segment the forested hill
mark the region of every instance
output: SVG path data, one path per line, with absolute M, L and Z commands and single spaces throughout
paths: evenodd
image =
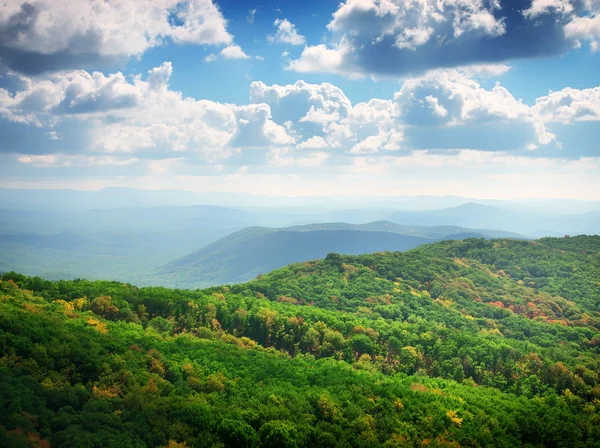
M 356 225 L 345 223 L 324 223 L 282 228 L 250 227 L 224 237 L 192 253 L 168 263 L 147 279 L 146 284 L 188 288 L 206 287 L 226 283 L 239 283 L 253 279 L 259 274 L 268 272 L 291 263 L 322 258 L 330 252 L 349 254 L 361 254 L 382 251 L 405 251 L 426 243 L 446 239 L 465 239 L 471 237 L 489 237 L 526 238 L 522 235 L 495 230 L 462 228 L 454 226 L 405 226 L 386 221 L 378 221 L 366 224 Z
M 331 254 L 322 260 L 290 265 L 245 284 L 192 291 L 137 287 L 116 282 L 64 281 L 52 282 L 11 273 L 3 274 L 0 294 L 0 446 L 239 447 L 470 447 L 485 446 L 508 447 L 591 447 L 600 445 L 600 236 L 525 241 L 472 239 L 436 243 L 408 251 L 355 256 Z
M 429 242 L 426 238 L 396 234 L 397 233 L 346 230 L 282 231 L 269 231 L 260 228 L 244 231 L 244 240 L 238 241 L 238 232 L 209 245 L 199 251 L 174 261 L 158 270 L 158 274 L 152 279 L 160 284 L 191 288 L 226 283 L 237 283 L 249 280 L 264 272 L 268 272 L 294 262 L 321 258 L 331 251 L 355 254 L 386 250 L 404 251 Z

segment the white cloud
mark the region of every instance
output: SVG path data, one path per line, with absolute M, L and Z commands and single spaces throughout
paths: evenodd
M 328 143 L 323 137 L 319 136 L 313 136 L 302 142 L 297 145 L 297 148 L 302 149 L 323 149 L 329 147 Z
M 600 12 L 599 10 L 595 16 L 577 17 L 575 18 L 565 26 L 565 32 L 566 36 L 577 41 L 579 43 L 580 40 L 589 40 L 592 52 L 596 52 L 598 49 L 598 40 L 600 40 Z
M 246 54 L 243 50 L 239 45 L 232 44 L 222 49 L 219 54 L 212 53 L 205 57 L 204 60 L 205 62 L 209 63 L 219 60 L 217 59 L 232 60 L 245 60 L 252 59 L 253 57 Z M 254 58 L 261 61 L 265 59 L 261 56 L 255 56 Z
M 273 24 L 277 29 L 277 32 L 273 36 L 268 36 L 268 40 L 271 42 L 280 43 L 285 43 L 293 45 L 302 45 L 306 42 L 306 38 L 302 35 L 298 33 L 294 24 L 284 18 L 285 19 L 276 19 Z
M 328 148 L 356 153 L 362 153 L 382 150 L 395 150 L 400 149 L 399 143 L 402 139 L 401 122 L 395 120 L 392 101 L 375 99 L 353 105 L 340 88 L 328 83 L 313 84 L 300 81 L 292 85 L 281 86 L 277 85 L 268 86 L 261 82 L 252 83 L 250 93 L 251 101 L 264 102 L 270 105 L 275 118 L 290 119 L 299 143 L 297 148 Z
M 503 75 L 508 72 L 512 67 L 506 64 L 498 63 L 500 64 L 475 64 L 467 66 L 462 67 L 458 67 L 457 70 L 464 74 L 465 76 L 470 77 L 497 77 Z
M 434 97 L 430 95 L 426 95 L 424 99 L 427 104 L 432 111 L 432 115 L 443 118 L 447 116 L 448 112 L 439 102 L 438 98 Z
M 156 90 L 165 89 L 168 87 L 168 82 L 173 72 L 173 68 L 171 62 L 164 62 L 161 66 L 151 69 L 148 73 L 148 80 L 149 86 L 152 90 Z
M 484 2 L 463 0 L 441 4 L 432 1 L 422 0 L 410 0 L 405 2 L 390 0 L 346 0 L 333 15 L 333 19 L 327 26 L 329 30 L 338 33 L 361 35 L 365 34 L 381 39 L 389 35 L 394 41 L 394 45 L 400 48 L 409 48 L 413 50 L 429 41 L 435 33 L 440 33 L 443 26 L 450 26 L 455 38 L 467 32 L 477 32 L 489 36 L 495 36 L 505 33 L 505 28 L 503 22 L 494 18 L 492 12 L 499 8 L 499 2 L 490 2 L 486 8 Z
M 226 26 L 226 21 L 216 4 L 209 0 L 163 0 L 141 1 L 128 0 L 114 1 L 78 0 L 17 0 L 0 3 L 0 34 L 2 41 L 0 47 L 12 50 L 4 55 L 5 62 L 19 66 L 19 59 L 10 59 L 10 54 L 22 52 L 20 58 L 27 57 L 33 58 L 36 54 L 57 56 L 53 60 L 41 59 L 36 63 L 49 65 L 48 67 L 36 66 L 39 70 L 60 68 L 60 64 L 71 65 L 72 60 L 90 60 L 86 55 L 93 55 L 97 57 L 132 56 L 140 55 L 151 48 L 160 45 L 167 39 L 179 44 L 216 45 L 231 44 L 233 39 Z
M 550 92 L 549 95 L 538 98 L 534 107 L 536 113 L 545 121 L 557 121 L 567 123 L 575 121 L 596 121 L 600 120 L 600 86 L 595 88 L 581 89 L 566 88 L 556 92 Z
M 237 106 L 234 110 L 238 125 L 236 131 L 232 137 L 230 145 L 240 147 L 268 147 L 274 145 L 281 145 L 292 144 L 294 141 L 283 126 L 277 124 L 271 120 L 271 110 L 268 104 L 252 104 L 245 106 Z
M 489 117 L 493 117 L 516 120 L 529 116 L 529 107 L 514 98 L 510 92 L 498 83 L 490 90 L 481 87 L 477 81 L 468 78 L 456 70 L 448 70 L 434 73 L 434 74 L 408 80 L 404 83 L 401 90 L 394 96 L 404 116 L 421 106 L 430 110 L 431 114 L 444 119 L 445 123 L 452 124 Z
M 220 54 L 226 59 L 250 59 L 250 57 L 244 52 L 240 46 L 236 45 L 231 45 L 221 50 Z
M 250 104 L 238 105 L 185 97 L 168 85 L 174 69 L 168 61 L 146 73 L 128 78 L 119 73 L 107 74 L 69 71 L 36 78 L 19 77 L 20 91 L 0 90 L 0 115 L 6 120 L 30 125 L 41 137 L 26 147 L 11 149 L 10 153 L 19 154 L 21 165 L 37 167 L 89 165 L 111 167 L 124 166 L 143 159 L 150 173 L 161 175 L 189 168 L 191 164 L 263 167 L 273 154 L 279 154 L 281 164 L 291 169 L 325 164 L 346 165 L 356 158 L 387 157 L 390 153 L 406 162 L 411 153 L 427 148 L 431 152 L 419 152 L 424 159 L 418 163 L 443 164 L 452 159 L 440 157 L 464 149 L 510 152 L 539 158 L 559 148 L 554 132 L 564 123 L 600 120 L 600 87 L 580 90 L 569 88 L 541 97 L 531 106 L 516 98 L 499 83 L 488 89 L 459 70 L 438 70 L 422 77 L 407 79 L 392 99 L 375 98 L 353 104 L 340 88 L 330 83 L 312 84 L 302 81 L 287 85 L 270 85 L 257 81 L 250 84 Z M 579 158 L 571 144 L 561 153 L 561 157 Z M 310 156 L 315 151 L 328 157 Z
M 255 7 L 254 9 L 250 9 L 248 12 L 247 21 L 248 23 L 253 24 L 254 23 L 257 10 Z
M 92 156 L 76 155 L 54 154 L 48 154 L 46 155 L 33 155 L 21 156 L 16 159 L 21 163 L 30 165 L 41 168 L 80 166 L 124 166 L 134 164 L 138 162 L 138 158 L 128 158 L 109 156 Z
M 132 84 L 126 81 L 124 75 L 120 72 L 106 76 L 99 72 L 90 73 L 81 70 L 54 74 L 45 79 L 32 79 L 24 77 L 19 78 L 26 88 L 11 95 L 8 91 L 0 89 L 0 111 L 4 110 L 6 118 L 19 122 L 36 122 L 40 127 L 45 114 L 50 114 L 46 118 L 61 115 L 69 115 L 103 113 L 113 110 L 132 107 L 140 103 L 143 93 L 141 81 L 137 77 Z M 162 83 L 166 83 L 171 72 L 170 63 L 166 63 L 149 72 L 148 83 L 143 84 L 150 89 L 159 88 Z
M 294 120 L 298 120 L 307 114 L 312 107 L 322 113 L 329 114 L 338 113 L 343 115 L 347 115 L 351 107 L 351 103 L 341 89 L 329 83 L 315 84 L 310 84 L 303 81 L 299 81 L 294 84 L 285 86 L 275 85 L 267 86 L 264 82 L 253 82 L 250 86 L 250 101 L 255 103 L 260 102 L 264 102 L 270 105 L 273 109 L 283 106 L 294 114 Z
M 340 116 L 337 111 L 329 112 L 323 109 L 315 109 L 315 105 L 311 105 L 309 110 L 299 121 L 319 124 L 323 126 L 331 122 L 339 121 Z
M 379 134 L 369 136 L 355 144 L 350 150 L 350 153 L 355 154 L 366 154 L 379 152 L 382 149 L 387 148 L 391 137 L 397 135 L 384 132 L 377 133 Z M 399 143 L 402 139 L 400 133 L 399 139 L 397 136 L 395 142 L 392 142 L 393 147 L 390 149 L 400 149 Z
M 540 15 L 558 12 L 562 14 L 567 14 L 572 12 L 574 8 L 572 4 L 567 0 L 533 0 L 530 7 L 522 12 L 525 17 L 530 17 L 534 18 Z
M 308 46 L 304 48 L 300 57 L 296 60 L 291 61 L 286 67 L 287 70 L 291 70 L 302 73 L 313 72 L 344 72 L 343 64 L 346 53 L 346 49 L 335 49 L 327 48 L 323 43 L 315 46 Z
M 25 89 L 12 94 L 0 88 L 0 111 L 6 119 L 49 128 L 49 132 L 56 132 L 61 123 L 76 120 L 84 124 L 89 151 L 108 154 L 129 153 L 148 151 L 160 154 L 183 153 L 196 155 L 208 160 L 213 160 L 230 157 L 234 148 L 249 146 L 275 146 L 294 142 L 284 127 L 272 121 L 268 104 L 252 104 L 245 107 L 183 97 L 182 93 L 168 89 L 168 82 L 173 70 L 171 62 L 167 62 L 149 71 L 146 81 L 137 75 L 130 83 L 121 73 L 107 75 L 77 71 L 54 74 L 45 79 L 20 78 Z M 65 143 L 69 136 L 62 132 Z
M 582 2 L 576 9 L 570 0 L 534 0 L 529 9 L 520 11 L 506 0 L 457 0 L 441 2 L 437 0 L 346 0 L 340 3 L 327 27 L 330 34 L 329 43 L 305 47 L 299 58 L 290 62 L 287 68 L 300 72 L 316 72 L 339 73 L 349 76 L 366 75 L 404 76 L 422 73 L 430 70 L 464 66 L 498 64 L 510 59 L 562 53 L 577 44 L 577 40 L 589 40 L 593 49 L 598 47 L 597 40 L 600 35 L 599 9 L 594 1 Z M 523 14 L 522 21 L 508 15 L 513 14 Z M 545 39 L 543 48 L 535 43 L 541 38 Z
M 488 90 L 477 81 L 466 76 L 467 69 L 456 70 L 439 70 L 418 78 L 407 79 L 392 100 L 374 99 L 353 105 L 340 89 L 328 83 L 310 84 L 300 81 L 292 85 L 281 86 L 277 85 L 268 86 L 260 81 L 252 83 L 250 89 L 250 101 L 269 104 L 275 122 L 290 121 L 288 131 L 293 135 L 300 149 L 324 149 L 359 154 L 410 149 L 417 137 L 423 146 L 442 129 L 455 129 L 464 145 L 478 150 L 490 146 L 482 136 L 495 129 L 492 139 L 497 141 L 493 148 L 502 147 L 503 133 L 510 129 L 512 138 L 507 146 L 515 150 L 544 146 L 556 141 L 556 136 L 548 127 L 554 122 L 596 120 L 600 116 L 598 94 L 600 88 L 583 90 L 569 89 L 540 98 L 535 105 L 531 106 L 516 98 L 504 87 L 498 83 Z M 448 140 L 448 148 L 455 148 L 456 142 Z M 406 138 L 406 128 L 410 128 L 410 138 Z
M 57 160 L 57 155 L 33 155 L 31 156 L 22 156 L 17 159 L 20 163 L 27 164 L 31 164 L 31 165 L 40 167 L 51 166 L 55 164 Z
M 50 131 L 46 133 L 47 138 L 50 140 L 57 140 L 61 139 L 60 135 L 55 131 Z
M 417 126 L 422 125 L 453 126 L 488 122 L 492 120 L 513 122 L 520 125 L 524 123 L 528 124 L 535 133 L 540 144 L 546 144 L 554 139 L 554 135 L 548 132 L 544 124 L 544 119 L 533 109 L 516 98 L 505 88 L 498 83 L 490 90 L 485 89 L 476 81 L 467 77 L 459 71 L 455 70 L 436 71 L 436 72 L 422 77 L 407 80 L 396 94 L 395 99 L 399 109 L 399 113 L 406 123 Z

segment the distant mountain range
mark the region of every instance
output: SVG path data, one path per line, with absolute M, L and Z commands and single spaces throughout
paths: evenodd
M 13 270 L 54 279 L 82 277 L 96 279 L 112 278 L 141 284 L 146 282 L 175 285 L 199 285 L 245 280 L 256 274 L 295 261 L 326 256 L 326 245 L 337 240 L 327 233 L 321 241 L 318 234 L 273 236 L 274 230 L 303 233 L 317 231 L 380 232 L 394 235 L 344 234 L 349 239 L 344 245 L 342 241 L 328 250 L 351 254 L 387 250 L 403 250 L 422 243 L 421 238 L 429 242 L 445 238 L 462 239 L 472 236 L 525 238 L 529 237 L 600 234 L 600 210 L 577 214 L 551 214 L 515 207 L 515 203 L 503 203 L 506 207 L 469 202 L 447 208 L 424 210 L 412 210 L 379 206 L 377 197 L 369 206 L 362 207 L 357 203 L 350 207 L 320 205 L 276 207 L 274 198 L 270 207 L 226 207 L 214 205 L 188 205 L 140 206 L 156 203 L 157 197 L 166 202 L 175 192 L 150 192 L 142 190 L 116 189 L 88 192 L 66 190 L 55 192 L 0 189 L 0 204 L 7 206 L 16 202 L 20 207 L 0 209 L 0 271 Z M 200 248 L 199 259 L 188 272 L 155 271 L 158 267 Z M 242 229 L 259 227 L 264 229 L 230 236 L 224 247 L 239 243 L 241 252 L 230 259 L 207 244 L 223 245 L 218 240 Z M 424 204 L 456 203 L 463 199 L 455 197 L 421 197 Z M 194 201 L 196 193 L 183 192 L 178 202 Z M 245 264 L 245 253 L 254 253 L 257 264 L 252 266 Z M 283 252 L 293 252 L 297 256 L 290 258 L 276 254 L 280 245 Z M 62 198 L 70 211 L 55 209 L 61 205 L 57 198 Z M 404 198 L 414 209 L 418 197 Z M 258 238 L 253 232 L 263 233 L 262 240 L 248 240 L 248 235 Z M 25 208 L 37 202 L 47 200 L 46 206 Z M 138 201 L 139 207 L 121 206 Z M 261 253 L 267 254 L 273 262 L 263 259 Z M 93 204 L 102 207 L 89 209 Z
M 189 206 L 133 207 L 88 210 L 67 212 L 44 210 L 0 210 L 0 234 L 19 233 L 39 233 L 48 234 L 68 232 L 80 233 L 110 231 L 121 232 L 196 232 L 202 229 L 239 229 L 252 226 L 283 227 L 321 222 L 343 222 L 354 224 L 384 220 L 403 225 L 418 226 L 456 226 L 470 228 L 499 229 L 533 237 L 546 236 L 557 236 L 600 233 L 600 211 L 591 211 L 581 214 L 544 214 L 531 211 L 519 211 L 475 203 L 465 203 L 459 206 L 435 210 L 413 211 L 383 208 L 328 209 L 295 207 L 283 208 L 272 207 L 236 208 L 207 205 Z
M 282 228 L 251 227 L 220 239 L 197 251 L 173 261 L 159 269 L 151 282 L 169 286 L 194 288 L 225 283 L 235 283 L 247 281 L 261 273 L 265 273 L 293 262 L 301 262 L 324 257 L 331 252 L 347 254 L 360 254 L 385 251 L 404 251 L 434 241 L 449 239 L 464 239 L 473 237 L 496 238 L 500 237 L 515 238 L 525 238 L 518 234 L 494 230 L 470 229 L 453 226 L 440 226 L 432 227 L 399 225 L 385 220 L 362 225 L 355 225 L 344 223 L 315 224 Z
M 303 209 L 303 215 L 309 210 L 321 214 L 329 210 L 380 208 L 392 210 L 422 211 L 456 207 L 469 202 L 500 207 L 513 211 L 555 214 L 580 214 L 592 210 L 600 210 L 600 201 L 544 198 L 502 200 L 496 199 L 480 199 L 450 195 L 437 196 L 431 195 L 364 196 L 336 196 L 330 197 L 308 196 L 302 197 L 270 196 L 225 192 L 198 192 L 178 190 L 148 190 L 114 187 L 93 191 L 87 191 L 67 189 L 20 189 L 0 188 L 0 209 L 72 211 L 138 207 L 162 207 L 202 205 L 210 205 L 240 208 L 290 208 Z
M 410 225 L 439 225 L 450 224 L 460 226 L 480 228 L 494 228 L 521 233 L 536 237 L 541 236 L 564 236 L 564 234 L 596 234 L 600 232 L 600 211 L 590 211 L 586 213 L 577 215 L 563 215 L 545 214 L 523 211 L 510 211 L 499 207 L 472 203 L 466 203 L 460 206 L 440 210 L 420 211 L 401 211 L 390 214 L 387 219 L 394 222 Z

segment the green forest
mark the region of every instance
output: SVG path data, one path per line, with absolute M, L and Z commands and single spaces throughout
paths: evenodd
M 12 272 L 2 274 L 0 285 L 0 447 L 477 447 L 600 447 L 600 235 L 535 240 L 475 239 L 436 242 L 407 251 L 354 255 L 329 254 L 325 259 L 292 264 L 242 284 L 190 290 L 135 286 L 118 282 L 78 280 L 49 281 Z

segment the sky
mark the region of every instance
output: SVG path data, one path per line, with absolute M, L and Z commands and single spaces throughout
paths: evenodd
M 0 187 L 98 189 L 117 186 L 150 189 L 175 189 L 299 196 L 367 195 L 457 195 L 478 198 L 561 198 L 600 199 L 600 0 L 319 0 L 291 1 L 193 0 L 0 0 Z

